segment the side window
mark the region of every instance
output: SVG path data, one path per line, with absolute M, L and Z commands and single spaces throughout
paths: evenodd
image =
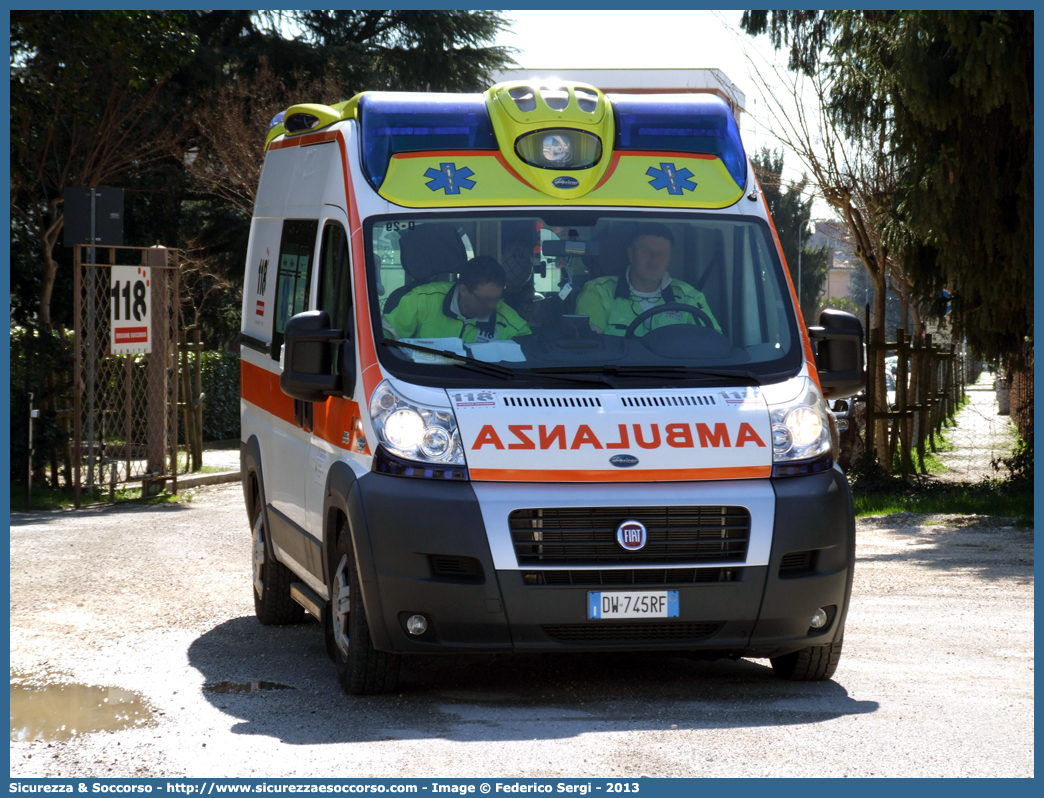
M 344 229 L 339 223 L 330 220 L 324 228 L 320 256 L 320 274 L 319 309 L 329 312 L 332 328 L 343 329 L 351 325 L 350 311 L 352 306 L 351 277 L 349 269 L 348 242 Z
M 274 359 L 279 359 L 287 321 L 293 316 L 307 309 L 311 270 L 318 225 L 318 220 L 286 220 L 283 226 L 276 283 L 276 309 L 272 353 Z

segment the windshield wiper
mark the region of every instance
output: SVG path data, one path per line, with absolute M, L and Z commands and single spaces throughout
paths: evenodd
M 512 369 L 483 361 L 447 350 L 442 350 L 391 339 L 383 339 L 382 343 L 386 346 L 403 348 L 447 358 L 456 361 L 453 365 L 498 377 L 506 380 L 515 379 L 516 372 Z
M 712 370 L 680 366 L 609 366 L 610 372 L 622 376 L 639 376 L 660 377 L 682 379 L 694 377 L 703 377 L 733 380 L 742 383 L 756 386 L 761 384 L 760 379 L 752 372 L 740 369 L 730 370 Z
M 742 384 L 761 385 L 760 380 L 751 372 L 744 370 L 717 371 L 679 366 L 631 366 L 603 365 L 599 366 L 555 367 L 543 369 L 533 369 L 532 372 L 545 374 L 592 373 L 608 376 L 634 376 L 655 378 L 682 379 L 704 377 L 737 381 Z
M 520 376 L 518 371 L 447 350 L 441 350 L 391 339 L 385 339 L 381 342 L 387 346 L 403 348 L 435 355 L 456 361 L 453 365 L 502 378 L 506 380 L 514 379 Z M 594 379 L 577 376 L 571 376 L 566 373 L 558 374 L 549 373 L 542 375 L 551 378 L 575 383 L 588 384 L 604 384 L 614 388 L 618 387 L 605 377 L 600 375 Z M 527 373 L 541 373 L 541 369 L 527 370 Z

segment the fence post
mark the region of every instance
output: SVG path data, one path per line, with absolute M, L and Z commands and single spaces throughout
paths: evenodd
M 186 470 L 191 471 L 193 467 L 192 460 L 192 419 L 189 410 L 189 401 L 190 389 L 188 383 L 189 368 L 188 363 L 188 355 L 187 330 L 181 330 L 178 336 L 178 358 L 179 362 L 178 377 L 178 384 L 180 399 L 178 406 L 182 409 L 185 426 L 185 438 Z
M 133 406 L 135 374 L 134 370 L 133 355 L 123 355 L 125 377 L 125 439 L 124 456 L 127 478 L 129 479 L 132 472 L 132 442 L 134 438 L 134 427 Z
M 193 411 L 195 415 L 195 441 L 197 470 L 201 470 L 203 466 L 202 458 L 203 440 L 203 404 L 204 400 L 202 386 L 202 351 L 201 330 L 197 327 L 193 332 L 193 337 L 195 357 L 194 365 L 195 375 L 195 386 L 193 404 Z
M 898 439 L 900 454 L 900 460 L 902 477 L 906 481 L 912 469 L 911 446 L 908 430 L 912 429 L 912 425 L 907 425 L 908 402 L 908 379 L 909 375 L 908 360 L 910 351 L 909 342 L 903 328 L 898 328 L 896 332 L 897 348 L 896 402 L 900 415 L 897 420 Z
M 73 492 L 74 496 L 74 507 L 79 510 L 81 503 L 82 422 L 82 357 L 81 350 L 83 343 L 81 295 L 82 283 L 81 247 L 78 245 L 74 247 L 74 294 L 73 298 L 74 348 L 73 384 L 74 472 Z
M 171 305 L 167 323 L 172 334 L 171 349 L 167 350 L 172 370 L 176 371 L 178 363 L 176 346 L 179 311 L 180 286 L 179 282 L 180 268 L 178 249 L 172 251 L 168 251 L 171 257 L 169 261 L 165 260 L 166 264 L 172 266 L 169 277 L 170 282 L 168 286 Z M 178 464 L 177 457 L 178 431 L 177 390 L 176 386 L 170 399 L 172 406 L 170 414 L 172 428 L 170 432 L 170 472 L 172 476 L 172 484 L 171 493 L 178 494 Z
M 871 328 L 867 350 L 868 369 L 867 376 L 867 404 L 866 413 L 867 423 L 866 428 L 867 432 L 866 451 L 877 457 L 877 438 L 876 434 L 878 419 L 875 418 L 876 406 L 877 371 L 876 364 L 878 336 L 877 330 Z
M 927 433 L 927 378 L 926 359 L 924 351 L 924 340 L 916 340 L 915 344 L 914 365 L 917 376 L 917 393 L 915 401 L 918 408 L 915 412 L 915 437 L 918 462 L 918 471 L 922 474 L 927 473 L 925 462 L 926 451 L 925 444 Z
M 31 509 L 31 497 L 33 462 L 33 419 L 34 415 L 33 404 L 34 392 L 27 392 L 28 400 L 28 407 L 27 452 L 26 456 L 27 464 L 27 478 L 25 495 L 26 509 Z M 28 356 L 25 361 L 26 375 L 28 375 Z M 26 376 L 26 383 L 28 386 L 28 376 Z
M 951 344 L 948 352 L 943 356 L 946 357 L 944 364 L 944 388 L 946 396 L 946 417 L 951 424 L 955 420 L 956 410 L 956 403 L 954 379 L 954 345 Z
M 146 466 L 148 474 L 143 483 L 143 494 L 150 492 L 153 483 L 150 477 L 157 477 L 166 474 L 165 456 L 168 426 L 167 421 L 167 376 L 169 337 L 168 279 L 165 248 L 150 248 L 142 253 L 143 265 L 151 267 L 152 313 L 152 351 L 147 355 L 146 394 L 147 411 Z

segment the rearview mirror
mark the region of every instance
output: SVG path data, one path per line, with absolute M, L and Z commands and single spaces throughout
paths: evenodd
M 571 256 L 598 255 L 599 251 L 599 241 L 585 241 L 573 239 L 561 239 L 559 240 L 546 240 L 542 242 L 542 255 L 547 256 L 552 256 L 556 257 Z
M 332 373 L 333 355 L 334 349 L 344 338 L 343 330 L 330 328 L 329 314 L 324 311 L 306 311 L 292 317 L 287 323 L 284 333 L 283 370 L 280 376 L 280 388 L 285 394 L 301 401 L 322 402 L 330 395 L 342 393 L 344 363 L 342 363 L 342 373 Z
M 859 319 L 850 313 L 827 308 L 821 313 L 819 326 L 807 328 L 815 350 L 820 384 L 825 398 L 838 399 L 849 397 L 861 392 L 865 385 L 863 330 Z

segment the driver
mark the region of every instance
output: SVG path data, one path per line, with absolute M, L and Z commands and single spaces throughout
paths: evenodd
M 672 253 L 673 235 L 665 225 L 658 223 L 644 223 L 638 226 L 628 246 L 629 266 L 623 278 L 610 276 L 593 279 L 586 283 L 577 300 L 576 314 L 588 316 L 592 327 L 598 332 L 622 337 L 631 323 L 639 314 L 653 307 L 670 303 L 681 303 L 698 308 L 712 324 L 716 331 L 722 332 L 702 292 L 685 282 L 673 279 L 667 272 Z M 684 311 L 667 311 L 650 316 L 634 334 L 643 335 L 650 330 L 672 324 L 707 324 L 705 319 Z

